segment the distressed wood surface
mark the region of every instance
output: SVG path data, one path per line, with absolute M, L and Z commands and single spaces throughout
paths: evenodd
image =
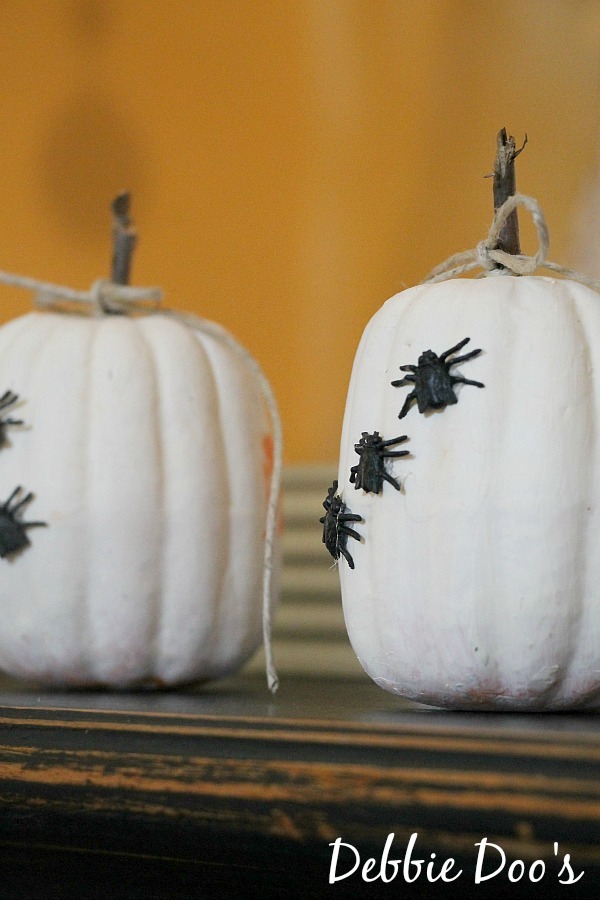
M 395 833 L 395 857 L 401 857 L 411 833 L 418 832 L 418 858 L 455 858 L 465 873 L 455 885 L 428 884 L 423 878 L 411 886 L 410 897 L 493 896 L 492 885 L 539 897 L 541 885 L 510 885 L 504 873 L 489 885 L 472 886 L 477 841 L 485 837 L 503 847 L 509 859 L 545 860 L 544 896 L 593 896 L 600 885 L 600 718 L 596 715 L 514 715 L 450 713 L 404 703 L 369 683 L 299 679 L 285 680 L 276 699 L 267 693 L 263 677 L 245 676 L 202 689 L 160 694 L 43 694 L 6 683 L 0 695 L 0 848 L 3 870 L 1 897 L 319 897 L 406 896 L 404 881 L 363 883 L 359 874 L 329 886 L 330 843 L 339 837 L 357 847 L 363 861 L 370 855 L 379 860 L 388 833 Z M 553 842 L 585 873 L 580 885 L 559 886 Z

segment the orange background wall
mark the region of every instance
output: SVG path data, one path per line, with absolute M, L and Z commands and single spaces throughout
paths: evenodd
M 167 303 L 222 322 L 254 353 L 273 382 L 284 420 L 287 462 L 335 460 L 346 390 L 355 348 L 366 321 L 388 296 L 424 277 L 428 270 L 453 252 L 471 247 L 484 235 L 491 219 L 491 183 L 482 177 L 491 170 L 497 130 L 505 124 L 520 142 L 527 131 L 530 143 L 519 161 L 519 188 L 541 200 L 552 232 L 552 258 L 568 264 L 574 223 L 595 166 L 599 103 L 600 9 L 595 1 L 509 0 L 493 5 L 472 0 L 4 0 L 0 4 L 0 268 L 83 288 L 108 272 L 110 249 L 109 201 L 122 187 L 132 190 L 140 241 L 134 266 L 134 283 L 163 285 Z M 0 292 L 0 321 L 28 310 L 31 298 L 3 287 Z M 525 250 L 533 249 L 533 236 L 524 226 Z

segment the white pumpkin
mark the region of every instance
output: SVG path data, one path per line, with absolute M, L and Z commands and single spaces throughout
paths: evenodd
M 125 315 L 76 316 L 53 312 L 32 312 L 0 328 L 0 385 L 19 394 L 18 414 L 26 426 L 6 428 L 7 444 L 0 451 L 0 497 L 4 502 L 18 484 L 35 494 L 21 514 L 23 521 L 43 520 L 48 527 L 27 530 L 30 546 L 0 561 L 0 668 L 11 675 L 53 684 L 119 687 L 177 684 L 224 675 L 240 667 L 261 642 L 265 534 L 272 454 L 272 434 L 259 384 L 242 357 L 224 343 L 163 313 L 131 318 Z
M 364 520 L 350 523 L 362 538 L 346 537 L 355 568 L 339 558 L 345 620 L 352 645 L 365 670 L 380 687 L 420 702 L 456 708 L 559 709 L 598 706 L 600 690 L 600 296 L 576 282 L 545 277 L 503 275 L 476 280 L 457 279 L 411 288 L 391 298 L 369 322 L 358 348 L 349 389 L 342 435 L 338 493 L 349 511 Z M 415 364 L 426 349 L 442 354 L 468 336 L 471 340 L 462 353 L 481 347 L 482 352 L 450 372 L 483 383 L 484 389 L 465 384 L 454 387 L 458 403 L 421 414 L 415 403 L 402 420 L 397 417 L 412 386 L 393 387 L 391 382 L 403 377 L 399 366 Z M 410 440 L 390 449 L 410 450 L 410 456 L 385 460 L 386 470 L 401 483 L 401 492 L 384 480 L 380 494 L 355 489 L 348 476 L 359 460 L 355 447 L 363 434 L 377 431 L 385 441 L 407 434 Z

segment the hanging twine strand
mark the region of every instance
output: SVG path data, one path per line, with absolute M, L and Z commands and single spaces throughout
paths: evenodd
M 35 293 L 35 302 L 38 307 L 69 314 L 90 315 L 98 317 L 108 314 L 141 315 L 162 314 L 184 323 L 193 329 L 213 338 L 233 351 L 256 377 L 270 419 L 273 432 L 273 466 L 270 480 L 265 529 L 265 548 L 263 561 L 262 608 L 263 639 L 265 654 L 265 664 L 268 687 L 273 693 L 277 691 L 279 682 L 274 662 L 272 647 L 273 576 L 275 562 L 274 555 L 282 469 L 283 442 L 281 421 L 275 397 L 269 381 L 256 360 L 226 329 L 214 322 L 192 315 L 161 307 L 162 289 L 155 287 L 132 287 L 101 279 L 95 282 L 88 291 L 81 291 L 19 275 L 0 271 L 0 283 L 29 290 Z
M 548 230 L 544 215 L 536 199 L 518 193 L 511 196 L 498 208 L 486 239 L 478 244 L 476 248 L 452 256 L 431 271 L 421 284 L 433 284 L 452 279 L 477 269 L 483 270 L 478 277 L 512 275 L 532 275 L 539 267 L 551 270 L 600 292 L 600 280 L 588 276 L 548 260 L 549 238 Z M 505 221 L 519 206 L 523 206 L 531 213 L 538 237 L 539 246 L 535 256 L 509 254 L 497 248 L 498 237 Z

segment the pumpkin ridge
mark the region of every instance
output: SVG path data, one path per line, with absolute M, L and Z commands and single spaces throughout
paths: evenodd
M 585 494 L 588 499 L 588 512 L 593 513 L 594 499 L 598 496 L 599 486 L 598 466 L 600 462 L 600 455 L 598 451 L 598 429 L 596 425 L 596 415 L 600 413 L 600 374 L 594 363 L 588 333 L 594 333 L 593 323 L 589 319 L 596 318 L 596 328 L 600 330 L 600 312 L 596 305 L 590 305 L 588 296 L 575 289 L 573 299 L 575 326 L 580 338 L 579 342 L 583 359 L 583 365 L 589 376 L 590 392 L 577 400 L 586 404 L 586 419 L 589 432 L 589 448 L 583 469 L 587 474 Z M 598 552 L 593 543 L 594 530 L 591 526 L 592 515 L 585 522 L 580 518 L 577 542 L 578 559 L 574 569 L 578 577 L 577 591 L 572 593 L 572 603 L 578 598 L 578 613 L 571 625 L 569 645 L 561 681 L 557 688 L 558 699 L 569 695 L 570 685 L 577 681 L 576 663 L 580 662 L 577 648 L 589 638 L 585 624 L 588 609 L 597 605 L 597 600 L 589 593 L 598 586 L 596 578 L 588 572 Z M 596 688 L 591 694 L 598 694 L 600 690 Z
M 231 435 L 227 437 L 230 416 L 237 428 L 239 410 L 232 416 L 231 405 L 239 402 L 238 391 L 226 383 L 226 379 L 248 378 L 254 384 L 254 377 L 242 373 L 243 361 L 233 354 L 230 348 L 219 343 L 212 335 L 193 330 L 194 337 L 210 362 L 218 411 L 218 417 L 221 427 L 223 459 L 227 470 L 227 497 L 223 497 L 223 503 L 227 508 L 226 522 L 227 530 L 227 559 L 223 569 L 216 612 L 216 622 L 215 627 L 216 639 L 213 645 L 209 669 L 213 678 L 232 670 L 232 661 L 239 659 L 245 660 L 254 653 L 257 643 L 253 628 L 248 624 L 248 614 L 252 612 L 252 607 L 246 607 L 244 625 L 240 632 L 244 637 L 242 644 L 232 632 L 231 625 L 238 581 L 236 577 L 238 548 L 236 544 L 236 524 L 234 520 L 237 504 L 240 504 L 240 495 L 236 496 L 233 484 L 240 451 Z M 250 488 L 260 494 L 259 500 L 264 500 L 264 492 L 259 485 L 244 485 L 245 491 Z M 253 526 L 263 534 L 264 522 L 257 521 Z M 242 615 L 239 609 L 235 617 Z M 263 513 L 266 519 L 266 507 Z M 257 503 L 250 503 L 254 508 Z
M 92 463 L 90 455 L 90 449 L 92 445 L 93 398 L 93 375 L 94 363 L 97 356 L 97 345 L 100 334 L 98 326 L 99 322 L 94 324 L 90 330 L 90 337 L 88 350 L 87 363 L 86 391 L 87 399 L 85 406 L 86 412 L 82 445 L 84 449 L 84 476 L 83 480 L 85 493 L 84 502 L 85 508 L 89 509 L 91 505 L 91 479 Z M 96 670 L 95 661 L 97 657 L 92 618 L 92 595 L 90 589 L 90 582 L 86 580 L 84 609 L 85 615 L 85 626 L 83 631 L 86 656 L 89 661 L 89 682 L 97 683 L 101 680 Z M 90 527 L 90 518 L 87 514 L 85 518 L 86 528 L 85 538 L 83 545 L 85 549 L 84 556 L 84 568 L 89 570 L 93 545 L 93 537 Z
M 224 521 L 226 529 L 224 544 L 227 549 L 227 559 L 220 572 L 219 584 L 216 593 L 216 601 L 213 620 L 214 641 L 208 651 L 207 668 L 209 675 L 218 676 L 218 659 L 222 650 L 222 645 L 228 632 L 225 611 L 233 561 L 232 530 L 231 516 L 232 510 L 231 483 L 231 460 L 227 458 L 231 448 L 227 448 L 224 433 L 224 417 L 226 411 L 217 373 L 218 369 L 212 351 L 216 350 L 212 337 L 192 330 L 192 334 L 205 356 L 211 375 L 217 410 L 217 415 L 220 428 L 220 453 L 227 472 L 226 476 L 223 480 L 223 488 L 226 488 L 227 495 L 220 498 L 227 511 Z
M 89 498 L 89 472 L 90 468 L 89 449 L 91 441 L 91 420 L 92 412 L 90 400 L 91 396 L 92 366 L 91 362 L 95 356 L 94 347 L 97 337 L 97 328 L 91 328 L 89 333 L 86 358 L 87 362 L 85 374 L 84 396 L 87 400 L 84 404 L 83 431 L 81 442 L 82 491 L 84 495 L 82 502 L 83 508 L 88 508 Z M 81 629 L 83 649 L 82 659 L 87 661 L 94 659 L 91 614 L 91 601 L 88 581 L 83 577 L 81 612 Z M 91 537 L 89 531 L 89 518 L 85 517 L 86 529 L 81 543 L 82 549 L 82 569 L 87 570 L 89 563 Z M 84 679 L 89 681 L 93 679 L 92 667 L 88 661 L 86 668 Z
M 564 661 L 547 692 L 553 697 L 560 696 L 575 661 L 576 649 L 580 641 L 580 633 L 582 622 L 582 609 L 585 602 L 583 595 L 583 588 L 585 581 L 584 569 L 586 565 L 587 555 L 589 549 L 587 537 L 589 530 L 579 515 L 577 525 L 577 536 L 575 543 L 577 558 L 573 561 L 572 570 L 575 583 L 570 593 L 570 602 L 577 605 L 577 615 L 569 615 L 567 634 L 562 635 L 565 643 Z M 591 369 L 590 349 L 585 329 L 581 320 L 584 310 L 580 310 L 572 316 L 573 326 L 578 336 L 584 368 Z M 590 496 L 590 481 L 594 476 L 589 462 L 594 450 L 595 440 L 587 449 L 586 457 L 579 469 L 587 473 L 585 495 Z M 593 427 L 593 415 L 590 414 L 592 398 L 584 395 L 576 400 L 586 406 L 586 419 L 589 427 Z M 574 308 L 578 305 L 573 303 Z
M 546 446 L 545 434 L 553 402 L 541 388 L 538 406 L 541 411 L 547 404 L 548 412 L 528 418 L 526 410 L 544 378 L 537 375 L 543 360 L 545 371 L 552 370 L 552 362 L 537 354 L 545 338 L 536 324 L 544 303 L 553 322 L 558 316 L 565 331 L 569 333 L 569 308 L 562 301 L 553 303 L 542 295 L 538 281 L 529 283 L 529 293 L 525 293 L 526 287 L 516 276 L 506 276 L 498 290 L 502 307 L 499 312 L 503 319 L 490 343 L 498 359 L 502 359 L 502 371 L 493 366 L 497 423 L 505 423 L 495 445 L 488 441 L 491 458 L 496 461 L 495 482 L 490 484 L 490 494 L 494 502 L 484 519 L 494 530 L 494 539 L 487 560 L 496 570 L 495 578 L 486 578 L 491 590 L 491 598 L 484 598 L 480 609 L 488 618 L 482 629 L 494 668 L 480 671 L 480 678 L 504 687 L 510 694 L 520 681 L 535 683 L 540 704 L 552 695 L 562 665 L 548 666 L 542 650 L 543 638 L 538 642 L 535 634 L 546 627 L 545 603 L 552 603 L 552 595 L 544 595 L 551 585 L 550 570 L 554 562 L 542 548 L 549 533 L 544 521 L 549 497 L 557 491 L 553 448 Z M 533 492 L 528 503 L 540 508 L 538 518 L 529 531 L 519 510 L 530 485 Z M 518 532 L 522 546 L 529 546 L 530 559 L 514 562 Z M 539 577 L 546 580 L 534 584 L 525 572 L 539 562 L 543 568 Z M 519 387 L 503 390 L 502 372 L 510 373 Z M 528 359 L 540 360 L 532 369 Z M 531 335 L 536 334 L 536 345 L 531 346 Z M 533 436 L 527 441 L 525 427 Z
M 510 455 L 507 451 L 507 433 L 501 424 L 510 412 L 511 398 L 498 381 L 491 375 L 486 377 L 487 402 L 485 426 L 483 430 L 483 452 L 485 456 L 486 476 L 482 491 L 484 515 L 479 517 L 478 537 L 485 541 L 484 556 L 486 563 L 487 582 L 491 587 L 491 595 L 506 596 L 506 589 L 496 561 L 495 548 L 500 546 L 502 535 L 499 518 L 505 505 L 505 491 L 501 491 L 497 508 L 489 504 L 488 498 L 494 498 L 503 484 L 510 489 Z M 520 351 L 518 344 L 518 330 L 515 324 L 515 289 L 519 283 L 515 275 L 503 276 L 501 296 L 496 296 L 493 283 L 488 280 L 488 296 L 483 301 L 495 306 L 491 311 L 492 322 L 487 333 L 479 337 L 493 356 L 502 359 L 506 371 L 511 372 L 515 357 Z M 501 604 L 492 602 L 486 591 L 484 596 L 479 596 L 475 611 L 475 628 L 473 638 L 473 652 L 479 679 L 500 683 L 502 678 L 496 642 L 499 622 L 505 614 Z M 495 360 L 488 356 L 483 363 L 495 368 Z
M 192 607 L 200 608 L 206 598 L 197 595 L 200 588 L 181 575 L 190 565 L 190 544 L 184 540 L 194 527 L 193 516 L 202 514 L 197 508 L 198 485 L 192 480 L 182 478 L 182 460 L 179 452 L 191 438 L 185 430 L 189 423 L 177 405 L 187 393 L 197 398 L 199 376 L 190 367 L 190 351 L 195 351 L 187 326 L 171 318 L 157 314 L 138 319 L 138 325 L 151 354 L 155 383 L 156 412 L 159 422 L 159 452 L 157 460 L 160 471 L 161 497 L 159 513 L 161 517 L 160 564 L 160 585 L 152 631 L 154 676 L 168 684 L 193 679 L 196 672 L 190 672 L 190 661 L 195 658 L 195 622 Z M 178 644 L 176 621 L 186 614 L 188 619 L 188 631 Z M 197 583 L 201 574 L 197 566 L 203 548 L 194 546 L 194 579 Z M 206 381 L 208 366 L 201 365 L 201 379 Z M 192 378 L 186 384 L 186 373 Z M 201 668 L 204 660 L 197 660 Z M 185 519 L 189 508 L 189 520 Z
M 99 318 L 93 325 L 97 332 L 91 364 L 89 459 L 89 502 L 87 512 L 91 531 L 89 542 L 89 585 L 93 672 L 97 682 L 122 687 L 144 677 L 148 664 L 146 651 L 148 634 L 147 606 L 149 597 L 156 597 L 157 587 L 153 581 L 154 561 L 159 549 L 156 515 L 156 428 L 149 385 L 152 360 L 135 321 L 121 316 Z
M 210 352 L 211 338 L 201 339 L 200 335 L 190 328 L 190 335 L 196 342 L 199 349 L 203 352 L 208 370 L 210 374 L 219 425 L 219 455 L 225 470 L 222 474 L 221 483 L 221 492 L 227 491 L 226 496 L 219 498 L 227 508 L 228 513 L 224 518 L 224 527 L 223 544 L 227 549 L 227 558 L 225 564 L 220 568 L 218 583 L 215 587 L 215 602 L 213 608 L 213 620 L 212 631 L 214 638 L 207 650 L 205 662 L 208 676 L 217 675 L 215 671 L 215 659 L 219 656 L 226 626 L 223 620 L 223 612 L 226 599 L 226 589 L 231 562 L 232 548 L 231 523 L 231 493 L 229 460 L 227 458 L 223 429 L 223 404 L 219 389 L 218 380 L 215 369 L 215 364 Z
M 381 311 L 377 310 L 367 325 L 360 341 L 351 373 L 346 402 L 346 408 L 342 428 L 340 460 L 338 472 L 338 492 L 351 511 L 363 516 L 364 522 L 359 523 L 362 541 L 351 549 L 355 562 L 355 569 L 351 571 L 342 559 L 336 562 L 339 574 L 343 596 L 354 596 L 354 591 L 345 583 L 350 581 L 355 588 L 357 601 L 343 604 L 344 617 L 351 643 L 363 668 L 369 673 L 371 656 L 381 652 L 379 626 L 370 632 L 353 627 L 353 623 L 360 611 L 371 570 L 370 540 L 372 536 L 371 512 L 373 508 L 373 498 L 361 491 L 355 491 L 349 481 L 350 469 L 354 459 L 354 444 L 363 430 L 385 432 L 382 423 L 374 424 L 380 413 L 373 414 L 373 402 L 377 395 L 372 393 L 363 419 L 355 421 L 348 413 L 357 403 L 364 408 L 360 395 L 362 384 L 355 375 L 362 361 L 370 358 L 373 353 L 376 367 L 383 366 L 386 356 L 380 345 L 383 339 L 389 340 L 389 333 L 381 337 L 378 333 L 376 323 Z M 372 615 L 377 618 L 379 606 L 375 602 Z M 368 645 L 364 643 L 366 638 L 370 639 Z M 374 353 L 372 345 L 376 345 Z
M 156 350 L 148 336 L 143 323 L 149 320 L 143 317 L 133 320 L 140 339 L 145 348 L 150 365 L 152 385 L 152 395 L 154 402 L 154 416 L 158 423 L 158 427 L 154 429 L 156 442 L 156 455 L 158 462 L 157 502 L 155 511 L 157 526 L 159 532 L 158 545 L 164 551 L 156 554 L 153 561 L 155 571 L 153 579 L 156 587 L 154 595 L 152 609 L 147 616 L 149 620 L 146 671 L 140 674 L 141 680 L 151 682 L 159 671 L 159 641 L 162 606 L 162 599 L 164 592 L 164 558 L 165 486 L 165 451 L 163 438 L 164 430 L 164 407 L 161 392 L 161 382 L 159 377 Z

